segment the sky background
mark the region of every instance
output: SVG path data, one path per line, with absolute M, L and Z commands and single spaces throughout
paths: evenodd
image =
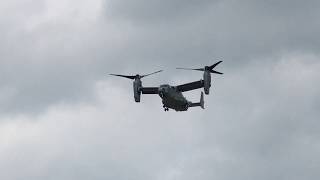
M 240 180 L 300 179 L 316 180 L 320 178 L 320 119 L 320 37 L 320 1 L 278 0 L 263 1 L 253 0 L 134 0 L 5 0 L 0 3 L 0 179 L 9 180 L 33 179 L 64 180 L 106 179 L 125 180 L 184 180 L 203 179 Z M 164 111 L 159 96 L 143 95 L 139 104 L 134 102 L 131 80 L 108 76 L 108 72 L 125 74 L 148 73 L 161 69 L 166 71 L 143 80 L 144 86 L 156 86 L 163 83 L 180 84 L 201 79 L 203 73 L 175 70 L 179 66 L 199 68 L 220 61 L 224 62 L 215 68 L 225 75 L 213 75 L 211 93 L 205 97 L 206 109 L 194 108 L 186 112 Z M 184 94 L 192 101 L 198 101 L 202 89 Z

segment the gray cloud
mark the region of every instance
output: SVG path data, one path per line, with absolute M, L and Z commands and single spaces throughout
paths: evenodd
M 148 72 L 156 69 L 182 65 L 195 66 L 210 64 L 217 60 L 225 60 L 228 66 L 238 66 L 258 58 L 269 57 L 292 51 L 316 53 L 320 42 L 316 36 L 320 26 L 317 20 L 319 5 L 317 1 L 304 3 L 299 1 L 290 2 L 282 1 L 263 2 L 255 1 L 246 1 L 242 2 L 232 1 L 202 1 L 198 2 L 190 1 L 185 2 L 177 1 L 140 1 L 133 4 L 123 1 L 110 1 L 103 4 L 99 1 L 94 2 L 86 9 L 87 4 L 83 1 L 70 10 L 67 3 L 42 3 L 26 1 L 24 9 L 19 16 L 12 16 L 22 8 L 18 5 L 11 7 L 11 11 L 4 11 L 3 16 L 11 19 L 1 18 L 4 23 L 2 30 L 6 38 L 1 44 L 2 59 L 1 68 L 2 84 L 8 84 L 4 87 L 16 89 L 16 94 L 10 101 L 4 102 L 3 112 L 8 112 L 16 110 L 36 111 L 45 109 L 47 105 L 61 101 L 82 101 L 84 97 L 90 99 L 90 87 L 94 80 L 104 78 L 105 73 L 111 71 L 116 67 L 117 71 L 125 73 Z M 170 73 L 164 78 L 168 78 L 175 74 Z M 106 7 L 100 10 L 97 6 Z M 170 12 L 163 15 L 166 10 Z
M 317 120 L 319 116 L 319 49 L 319 3 L 315 1 L 270 1 L 266 2 L 249 0 L 243 1 L 134 1 L 70 1 L 26 1 L 20 2 L 0 2 L 0 29 L 3 39 L 0 43 L 0 158 L 1 179 L 174 179 L 319 179 L 319 124 Z M 108 77 L 106 73 L 145 73 L 164 68 L 166 72 L 144 80 L 144 85 L 157 85 L 161 83 L 181 83 L 202 78 L 200 73 L 173 70 L 177 66 L 200 66 L 214 63 L 216 59 L 225 61 L 216 68 L 225 73 L 223 76 L 214 76 L 211 96 L 205 96 L 206 110 L 196 109 L 183 113 L 163 113 L 160 98 L 155 96 L 143 96 L 140 105 L 133 102 L 130 81 Z M 200 91 L 185 94 L 192 100 L 198 100 Z
M 193 109 L 189 112 L 181 113 L 171 112 L 163 114 L 158 97 L 150 96 L 143 96 L 143 103 L 138 105 L 128 100 L 132 99 L 130 90 L 111 86 L 117 83 L 113 80 L 97 82 L 94 93 L 98 100 L 95 104 L 62 104 L 51 107 L 39 117 L 29 116 L 9 118 L 1 124 L 1 146 L 0 167 L 6 171 L 0 175 L 4 178 L 19 179 L 28 177 L 35 179 L 50 178 L 68 179 L 72 178 L 85 179 L 89 178 L 96 179 L 110 178 L 123 179 L 192 179 L 197 178 L 206 179 L 219 178 L 224 179 L 283 178 L 298 179 L 302 177 L 310 179 L 317 179 L 319 159 L 317 154 L 319 150 L 318 113 L 319 86 L 314 86 L 313 82 L 319 81 L 319 63 L 316 56 L 292 55 L 280 58 L 278 63 L 268 66 L 268 62 L 251 63 L 246 68 L 230 70 L 223 78 L 215 78 L 213 95 L 206 97 L 207 108 L 205 113 L 200 109 Z M 12 129 L 19 133 L 12 137 Z M 291 74 L 299 69 L 299 73 Z
M 165 1 L 152 0 L 148 1 L 144 0 L 132 1 L 127 1 L 121 0 L 119 1 L 110 1 L 106 3 L 106 8 L 107 14 L 117 18 L 124 19 L 128 19 L 139 22 L 143 23 L 147 22 L 148 23 L 152 23 L 162 21 L 166 24 L 166 21 L 170 21 L 173 19 L 179 20 L 183 20 L 183 18 L 189 17 L 199 13 L 205 8 L 220 1 L 204 0 L 197 1 L 193 0 L 189 0 L 185 1 L 181 0 Z

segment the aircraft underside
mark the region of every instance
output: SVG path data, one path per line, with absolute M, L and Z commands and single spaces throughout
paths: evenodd
M 169 96 L 163 96 L 162 99 L 163 107 L 165 111 L 169 111 L 169 108 L 178 111 L 187 111 L 189 107 L 200 107 L 204 109 L 204 103 L 203 92 L 201 92 L 200 101 L 196 103 L 193 103 L 187 100 L 182 94 L 177 92 L 177 93 L 170 94 Z
M 173 109 L 177 111 L 187 111 L 189 106 L 188 107 L 188 102 L 176 100 L 174 99 L 164 99 L 162 100 L 163 106 L 165 111 L 169 111 L 169 107 L 171 109 Z

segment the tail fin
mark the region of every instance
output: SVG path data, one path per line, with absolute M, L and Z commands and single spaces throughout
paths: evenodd
M 204 109 L 204 99 L 203 92 L 201 92 L 200 103 L 201 108 Z
M 190 101 L 189 107 L 195 107 L 200 106 L 203 110 L 204 108 L 204 96 L 202 91 L 201 93 L 200 102 L 196 103 L 191 103 Z

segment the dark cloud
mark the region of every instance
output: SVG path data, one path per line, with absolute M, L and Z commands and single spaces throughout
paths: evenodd
M 135 16 L 128 16 L 123 23 L 128 23 L 133 30 L 135 30 L 133 39 L 129 39 L 125 52 L 132 57 L 137 57 L 142 60 L 166 61 L 168 59 L 174 59 L 177 64 L 186 63 L 197 61 L 202 64 L 210 62 L 214 59 L 223 59 L 235 65 L 248 62 L 258 58 L 270 56 L 293 51 L 307 51 L 311 53 L 317 52 L 317 48 L 319 44 L 318 38 L 314 38 L 320 26 L 317 20 L 318 14 L 316 9 L 320 5 L 316 2 L 312 3 L 294 2 L 271 2 L 267 3 L 256 1 L 221 1 L 217 3 L 207 4 L 195 13 L 188 16 L 188 12 L 181 20 L 175 18 L 179 11 L 163 21 L 146 21 L 142 18 L 138 18 Z M 136 10 L 131 5 L 122 4 L 131 11 Z M 170 7 L 170 2 L 165 2 L 161 1 L 162 6 Z M 128 11 L 117 10 L 120 17 Z M 135 4 L 143 9 L 147 3 Z M 112 10 L 112 3 L 109 3 L 109 9 Z M 291 4 L 287 7 L 283 4 Z M 159 18 L 163 17 L 160 13 Z M 137 9 L 135 12 L 140 13 Z
M 152 24 L 161 22 L 166 23 L 172 19 L 179 20 L 183 20 L 201 12 L 207 7 L 219 2 L 218 0 L 213 1 L 211 0 L 197 0 L 199 1 L 191 0 L 179 0 L 165 1 L 153 0 L 145 1 L 147 0 L 130 1 L 120 0 L 118 1 L 110 1 L 106 3 L 106 7 L 107 14 L 113 17 L 122 19 L 126 19 L 130 21 L 137 21 L 143 23 L 152 23 Z

